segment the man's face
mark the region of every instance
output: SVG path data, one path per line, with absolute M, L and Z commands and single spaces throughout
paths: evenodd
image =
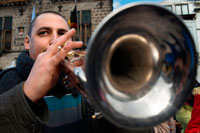
M 29 46 L 25 48 L 30 50 L 29 51 L 31 58 L 35 60 L 39 54 L 46 50 L 48 47 L 50 45 L 59 37 L 66 33 L 69 29 L 69 28 L 66 21 L 60 16 L 55 14 L 50 13 L 46 13 L 37 17 L 37 18 L 33 27 L 31 37 L 29 37 L 28 45 Z

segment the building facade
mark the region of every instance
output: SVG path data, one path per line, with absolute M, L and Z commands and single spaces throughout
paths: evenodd
M 164 0 L 164 1 L 159 4 L 166 6 L 165 7 L 173 12 L 178 15 L 181 16 L 186 25 L 190 31 L 192 35 L 195 42 L 198 53 L 200 50 L 200 37 L 199 39 L 200 31 L 200 13 L 197 9 L 200 3 L 200 1 L 192 0 Z
M 28 31 L 29 25 L 31 21 L 32 13 L 34 5 L 35 7 L 35 11 L 36 15 L 44 11 L 56 11 L 60 13 L 68 20 L 75 6 L 75 0 L 0 0 L 0 69 L 4 69 L 8 66 L 12 64 L 13 61 L 15 61 L 21 51 L 24 50 L 24 39 Z M 83 41 L 86 46 L 88 41 L 91 35 L 91 34 L 102 19 L 109 14 L 112 10 L 112 0 L 76 0 L 77 13 L 78 19 L 78 30 L 77 34 L 74 39 L 78 39 Z
M 166 6 L 165 7 L 181 17 L 191 33 L 193 37 L 196 47 L 197 52 L 199 56 L 200 57 L 200 0 L 165 0 L 159 4 L 164 6 Z M 200 83 L 200 63 L 198 63 L 197 78 L 197 79 Z M 200 62 L 200 58 L 199 59 Z

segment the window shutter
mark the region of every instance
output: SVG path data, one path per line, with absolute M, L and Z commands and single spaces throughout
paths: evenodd
M 82 12 L 82 24 L 91 24 L 91 11 L 90 10 L 86 10 Z
M 12 30 L 12 17 L 5 17 L 4 30 Z

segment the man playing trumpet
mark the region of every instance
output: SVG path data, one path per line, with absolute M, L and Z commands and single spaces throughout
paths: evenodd
M 50 118 L 52 116 L 62 118 L 69 123 L 59 123 L 60 121 L 54 125 L 48 126 L 46 123 L 48 115 L 48 110 L 45 98 L 51 91 L 55 92 L 59 90 L 62 85 L 60 85 L 60 77 L 63 73 L 69 77 L 73 77 L 70 80 L 71 86 L 75 86 L 78 82 L 73 73 L 74 66 L 75 67 L 84 65 L 82 60 L 73 60 L 65 61 L 66 56 L 69 56 L 72 49 L 81 47 L 83 43 L 78 41 L 71 41 L 72 36 L 75 34 L 75 29 L 70 30 L 66 20 L 58 13 L 49 11 L 51 12 L 44 12 L 40 14 L 31 22 L 28 34 L 24 41 L 26 51 L 22 52 L 19 56 L 17 62 L 16 67 L 3 71 L 0 75 L 0 125 L 0 133 L 9 132 L 17 132 L 21 133 L 36 132 L 60 132 L 80 133 L 109 132 L 122 133 L 138 132 L 119 128 L 109 122 L 103 118 L 96 120 L 91 119 L 92 112 L 85 105 L 83 115 L 78 117 L 82 118 L 74 121 L 75 116 L 68 115 L 67 118 L 62 116 L 65 111 L 57 113 L 50 114 Z M 78 106 L 78 107 L 74 109 L 81 110 L 76 114 L 80 116 L 83 107 Z M 73 101 L 65 101 L 67 106 Z M 151 130 L 145 132 L 151 132 Z M 74 112 L 75 110 L 70 111 Z

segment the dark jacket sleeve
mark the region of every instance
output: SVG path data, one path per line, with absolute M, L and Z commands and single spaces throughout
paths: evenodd
M 0 133 L 17 133 L 32 133 L 30 132 L 36 133 L 41 131 L 42 124 L 47 120 L 48 112 L 46 103 L 42 99 L 38 104 L 38 109 L 40 113 L 40 115 L 36 116 L 34 112 L 31 109 L 27 101 L 23 91 L 23 83 L 21 83 L 10 90 L 0 95 Z

